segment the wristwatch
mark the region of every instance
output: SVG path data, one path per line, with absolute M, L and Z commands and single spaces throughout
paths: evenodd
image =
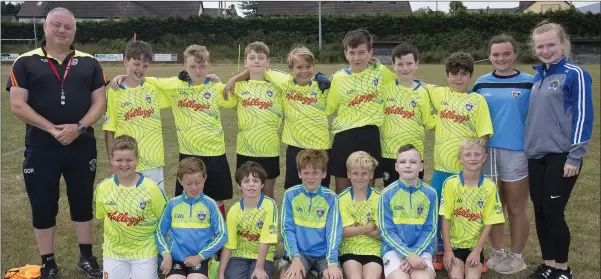
M 86 132 L 87 128 L 82 122 L 78 122 L 77 125 L 79 132 L 79 134 L 82 134 Z

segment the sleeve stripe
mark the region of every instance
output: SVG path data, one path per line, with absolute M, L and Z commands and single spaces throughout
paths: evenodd
M 433 229 L 432 230 L 425 240 L 424 243 L 417 248 L 416 253 L 417 255 L 421 255 L 432 239 L 436 235 L 438 224 L 438 218 L 439 220 L 438 211 L 438 200 L 435 198 L 434 203 L 429 206 L 434 206 L 434 216 L 432 216 Z M 436 197 L 436 193 L 434 189 L 430 189 L 434 192 L 434 196 Z
M 11 67 L 10 74 L 10 75 L 12 86 L 20 87 L 15 76 L 14 75 L 13 69 Z
M 584 104 L 585 100 L 586 85 L 584 81 L 584 74 L 580 68 L 569 64 L 565 64 L 566 68 L 573 70 L 577 73 L 578 85 L 578 96 L 577 113 L 578 111 L 576 128 L 574 132 L 574 136 L 572 144 L 576 144 L 581 142 L 582 134 L 583 132 L 584 120 L 586 113 Z
M 103 79 L 106 85 L 107 84 L 110 82 L 110 81 L 104 73 L 103 74 Z
M 213 248 L 219 244 L 223 238 L 226 230 L 223 218 L 219 212 L 216 202 L 213 200 L 210 201 L 214 204 L 213 205 L 211 214 L 217 214 L 217 216 L 219 231 L 218 237 L 217 237 L 210 242 L 207 246 L 198 253 L 200 255 L 206 251 L 207 251 Z M 203 259 L 204 261 L 204 256 Z
M 283 243 L 285 247 L 285 252 L 291 253 L 290 248 L 288 242 L 288 241 L 285 230 L 286 218 L 286 209 L 287 207 L 285 203 L 287 202 L 286 198 L 286 194 L 284 194 L 283 198 L 283 202 L 281 211 L 280 224 L 281 235 L 283 239 Z M 290 257 L 291 259 L 293 255 L 288 254 L 289 259 Z
M 337 236 L 337 225 L 339 221 L 338 219 L 339 213 L 338 199 L 336 195 L 332 193 L 334 200 L 334 208 L 333 219 L 329 242 L 330 240 L 330 248 L 329 246 L 327 257 L 328 263 L 330 263 L 331 252 L 335 249 L 337 248 L 335 246 L 334 248 L 335 242 L 335 240 Z

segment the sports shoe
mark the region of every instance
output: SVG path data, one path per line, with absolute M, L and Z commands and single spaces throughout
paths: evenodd
M 572 272 L 569 266 L 567 270 L 555 269 L 555 271 L 547 278 L 558 279 L 572 279 Z
M 438 252 L 434 257 L 433 266 L 436 271 L 440 271 L 444 270 L 444 266 L 443 261 L 444 253 L 442 252 Z
M 97 262 L 97 258 L 94 256 L 86 258 L 80 258 L 80 260 L 77 266 L 78 273 L 79 272 L 83 274 L 87 274 L 88 279 L 89 278 L 102 278 L 103 273 L 102 270 Z
M 48 268 L 44 265 L 42 265 L 41 268 L 41 275 L 40 279 L 55 279 L 59 278 L 59 269 L 55 267 L 48 267 Z
M 530 274 L 528 278 L 531 279 L 550 279 L 552 274 L 553 272 L 554 274 L 555 268 L 553 267 L 548 266 L 545 264 L 540 264 L 534 271 L 534 273 Z
M 527 267 L 525 263 L 522 259 L 519 259 L 514 255 L 510 253 L 504 258 L 502 262 L 495 266 L 494 269 L 497 272 L 501 274 L 506 274 L 504 275 L 512 274 L 525 270 Z
M 502 262 L 506 256 L 504 252 L 497 251 L 493 250 L 492 255 L 488 260 L 486 263 L 486 267 L 489 269 L 495 269 L 496 266 Z

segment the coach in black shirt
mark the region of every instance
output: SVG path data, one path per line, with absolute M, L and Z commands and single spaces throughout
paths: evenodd
M 105 109 L 105 77 L 98 61 L 92 56 L 75 50 L 72 46 L 76 29 L 76 20 L 69 10 L 62 8 L 56 8 L 49 12 L 44 24 L 45 42 L 42 47 L 21 55 L 14 63 L 11 69 L 7 89 L 10 93 L 11 111 L 26 124 L 25 146 L 23 170 L 25 184 L 32 210 L 34 231 L 42 259 L 42 278 L 56 278 L 59 270 L 54 259 L 54 238 L 59 196 L 59 182 L 62 174 L 66 183 L 71 219 L 75 228 L 81 254 L 77 269 L 92 278 L 102 276 L 102 271 L 92 253 L 92 221 L 93 187 L 96 170 L 96 140 L 91 126 L 101 117 Z

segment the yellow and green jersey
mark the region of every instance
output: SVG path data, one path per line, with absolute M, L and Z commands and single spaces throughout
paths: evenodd
M 277 157 L 280 153 L 280 142 L 278 133 L 278 129 L 280 128 L 283 115 L 283 97 L 279 86 L 272 82 L 266 81 L 248 80 L 236 82 L 234 93 L 237 103 L 238 130 L 237 137 L 237 153 L 242 155 L 254 157 Z
M 477 244 L 484 226 L 496 224 L 504 222 L 503 208 L 502 208 L 495 183 L 481 174 L 477 187 L 466 187 L 464 182 L 463 171 L 458 174 L 450 177 L 443 184 L 442 196 L 440 202 L 439 214 L 450 221 L 450 240 L 452 248 L 473 248 Z
M 354 195 L 353 188 L 349 187 L 342 192 L 338 197 L 341 217 L 343 227 L 356 226 L 363 226 L 367 224 L 371 221 L 375 222 L 379 227 L 378 214 L 377 212 L 380 193 L 369 186 L 366 199 L 362 201 L 358 202 L 354 200 Z M 371 255 L 380 257 L 382 248 L 380 240 L 364 235 L 360 235 L 352 237 L 347 237 L 343 238 L 339 248 L 339 255 L 351 254 L 358 255 Z
M 187 81 L 183 81 L 175 77 L 160 79 L 150 77 L 146 79 L 149 84 L 152 84 L 164 91 L 168 98 L 173 112 L 178 139 L 179 151 L 182 154 L 201 156 L 217 156 L 225 154 L 225 149 L 224 134 L 221 121 L 220 111 L 220 107 L 230 108 L 234 107 L 236 101 L 234 98 L 224 99 L 223 92 L 225 86 L 221 83 L 210 82 L 208 78 L 202 85 L 192 85 Z
M 396 159 L 398 148 L 406 144 L 411 144 L 416 147 L 422 156 L 424 156 L 424 148 L 425 128 L 432 129 L 436 123 L 436 119 L 432 114 L 431 106 L 428 89 L 416 79 L 417 86 L 414 88 L 408 88 L 398 84 L 398 80 L 395 81 L 384 85 L 381 96 L 384 102 L 384 120 L 380 130 L 380 136 L 383 158 Z
M 434 107 L 438 113 L 438 122 L 436 125 L 434 151 L 434 169 L 438 171 L 453 173 L 457 173 L 463 168 L 458 158 L 460 148 L 459 146 L 462 141 L 467 138 L 478 138 L 487 135 L 493 136 L 493 128 L 487 103 L 483 96 L 479 94 L 457 92 L 452 89 L 447 87 L 431 86 L 429 91 L 431 100 Z
M 277 83 L 280 87 L 284 95 L 284 125 L 282 137 L 282 142 L 289 145 L 306 149 L 327 149 L 331 148 L 331 142 L 328 129 L 328 120 L 325 110 L 327 97 L 329 90 L 321 91 L 316 81 L 310 81 L 309 85 L 301 86 L 295 83 L 295 79 L 287 73 L 277 70 L 267 70 L 265 74 L 266 79 Z
M 164 193 L 155 182 L 141 175 L 135 186 L 129 187 L 120 186 L 116 174 L 100 182 L 96 189 L 95 199 L 97 219 L 103 219 L 104 228 L 103 256 L 118 259 L 132 260 L 147 259 L 156 257 L 159 251 L 155 242 L 154 234 L 163 211 L 167 203 L 167 199 Z
M 106 97 L 107 107 L 104 117 L 102 129 L 105 131 L 113 131 L 115 138 L 122 135 L 128 135 L 134 137 L 138 144 L 139 163 L 136 169 L 139 172 L 164 166 L 164 148 L 162 131 L 161 116 L 160 110 L 169 107 L 169 102 L 164 93 L 156 87 L 148 83 L 142 82 L 139 87 L 131 88 L 126 88 L 122 86 L 117 90 L 106 88 Z
M 331 130 L 333 134 L 343 131 L 364 126 L 371 125 L 381 126 L 384 120 L 383 105 L 383 101 L 380 92 L 383 85 L 394 80 L 396 78 L 395 74 L 382 64 L 369 65 L 363 72 L 353 74 L 347 66 L 333 75 L 331 87 L 327 97 L 326 106 L 326 113 L 327 115 L 337 112 L 337 116 L 333 119 Z
M 257 205 L 257 207 L 249 210 L 244 208 L 244 199 L 233 205 L 228 212 L 227 217 L 228 240 L 224 247 L 232 250 L 231 257 L 236 257 L 250 259 L 257 259 L 259 251 L 259 244 L 270 244 L 266 260 L 270 261 L 274 261 L 275 244 L 278 243 L 277 220 L 278 211 L 274 200 L 266 196 L 262 195 Z

